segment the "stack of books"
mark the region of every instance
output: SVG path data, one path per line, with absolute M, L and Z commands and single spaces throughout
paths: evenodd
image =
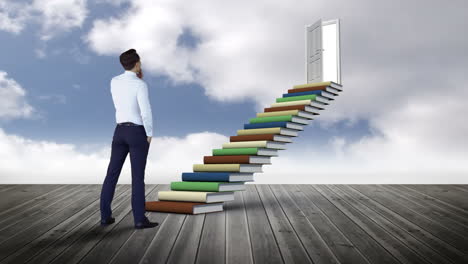
M 235 191 L 245 191 L 245 182 L 253 182 L 253 173 L 262 172 L 262 166 L 271 164 L 271 157 L 278 156 L 278 151 L 286 149 L 286 144 L 290 143 L 319 112 L 327 107 L 342 90 L 342 85 L 332 82 L 322 82 L 296 85 L 275 102 L 262 113 L 257 113 L 255 118 L 251 118 L 248 124 L 244 124 L 243 129 L 238 130 L 236 136 L 230 136 L 230 142 L 223 144 L 221 149 L 212 149 L 212 156 L 205 156 L 202 164 L 193 164 L 193 172 L 182 172 L 182 181 L 171 182 L 170 191 L 158 191 L 158 201 L 147 201 L 145 205 L 146 211 L 167 212 L 189 214 L 197 214 L 223 211 L 223 202 L 233 200 Z

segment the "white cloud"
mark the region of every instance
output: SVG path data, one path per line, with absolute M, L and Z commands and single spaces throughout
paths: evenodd
M 63 144 L 50 141 L 40 141 L 9 134 L 0 128 L 0 183 L 4 184 L 11 183 L 102 183 L 105 176 L 110 156 L 110 144 L 101 146 L 93 151 L 82 152 L 77 150 L 77 146 L 72 144 Z M 166 184 L 172 181 L 180 181 L 182 172 L 191 171 L 194 163 L 203 163 L 203 155 L 211 155 L 211 148 L 219 148 L 228 138 L 219 134 L 207 132 L 189 134 L 184 138 L 172 137 L 155 137 L 152 141 L 147 163 L 145 181 L 147 183 L 162 183 Z M 131 183 L 130 159 L 128 155 L 118 183 Z
M 340 1 L 296 1 L 293 5 L 286 1 L 198 1 L 193 5 L 188 5 L 183 1 L 158 2 L 134 0 L 128 10 L 120 17 L 113 17 L 96 20 L 86 39 L 91 49 L 100 54 L 116 56 L 128 48 L 136 48 L 142 56 L 143 67 L 153 73 L 168 75 L 174 82 L 194 82 L 202 85 L 207 96 L 222 101 L 255 100 L 257 112 L 272 102 L 293 85 L 304 82 L 304 26 L 319 19 L 342 18 L 342 77 L 345 90 L 337 101 L 316 120 L 324 127 L 333 126 L 337 121 L 346 120 L 352 122 L 363 119 L 369 123 L 372 134 L 352 142 L 344 137 L 336 139 L 328 146 L 336 151 L 336 156 L 326 156 L 319 161 L 317 173 L 332 175 L 324 181 L 335 182 L 351 173 L 355 182 L 412 181 L 407 173 L 421 171 L 416 177 L 429 173 L 434 177 L 418 178 L 422 181 L 459 181 L 467 169 L 463 161 L 466 156 L 468 127 L 464 118 L 468 113 L 468 106 L 464 101 L 468 93 L 466 85 L 468 35 L 460 33 L 459 29 L 468 26 L 466 1 L 454 1 L 449 5 L 440 1 L 395 1 L 385 2 L 364 0 L 347 3 Z M 306 151 L 290 154 L 290 158 L 278 158 L 279 164 L 272 173 L 294 171 L 293 175 L 310 169 L 314 174 L 316 167 L 302 157 Z M 193 50 L 176 44 L 184 28 L 189 28 L 200 42 Z M 301 181 L 310 181 L 308 174 L 295 179 Z M 451 178 L 443 173 L 452 171 L 458 175 Z M 436 9 L 439 19 L 433 19 Z
M 2 0 L 0 3 L 0 30 L 10 32 L 16 34 L 20 33 L 23 28 L 24 28 L 26 21 L 29 17 L 28 10 L 24 8 L 24 5 L 20 4 L 10 1 Z
M 34 108 L 27 102 L 26 97 L 26 91 L 13 79 L 8 77 L 7 73 L 3 71 L 0 71 L 0 119 L 5 119 L 24 118 L 31 117 L 34 113 Z
M 87 0 L 36 0 L 18 3 L 13 1 L 3 0 L 0 3 L 0 30 L 18 34 L 25 28 L 27 23 L 31 22 L 38 23 L 41 28 L 39 35 L 41 40 L 45 41 L 49 40 L 59 34 L 69 31 L 74 28 L 81 27 L 88 14 L 87 5 Z M 42 50 L 37 50 L 39 58 L 43 52 Z

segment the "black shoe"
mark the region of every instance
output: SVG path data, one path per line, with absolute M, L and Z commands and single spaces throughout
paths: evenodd
M 104 219 L 106 220 L 101 219 L 101 225 L 104 226 L 109 225 L 115 222 L 115 218 L 111 217 L 107 219 Z
M 136 229 L 151 228 L 155 227 L 159 225 L 159 223 L 155 222 L 151 222 L 147 219 L 149 218 L 144 218 L 146 219 L 142 222 L 135 223 L 135 227 Z

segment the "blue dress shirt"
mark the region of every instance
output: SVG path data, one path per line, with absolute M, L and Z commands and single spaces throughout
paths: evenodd
M 142 79 L 138 78 L 135 72 L 125 70 L 125 72 L 112 78 L 110 84 L 111 88 L 110 88 L 112 97 L 116 111 L 115 117 L 117 123 L 130 122 L 144 126 L 147 136 L 153 136 L 153 124 L 151 107 L 150 105 L 147 84 Z

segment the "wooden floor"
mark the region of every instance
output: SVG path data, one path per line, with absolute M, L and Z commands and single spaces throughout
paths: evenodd
M 118 185 L 112 207 L 116 223 L 107 227 L 100 227 L 99 197 L 101 185 L 0 185 L 0 263 L 230 263 L 458 263 L 468 263 L 468 185 L 460 185 L 273 185 L 246 184 L 248 190 L 235 193 L 236 200 L 224 203 L 224 211 L 200 215 L 192 215 L 152 212 L 147 213 L 150 220 L 160 222 L 159 226 L 152 229 L 134 230 L 130 203 L 131 185 Z M 156 200 L 157 190 L 169 190 L 169 185 L 150 185 L 146 184 L 147 200 Z

